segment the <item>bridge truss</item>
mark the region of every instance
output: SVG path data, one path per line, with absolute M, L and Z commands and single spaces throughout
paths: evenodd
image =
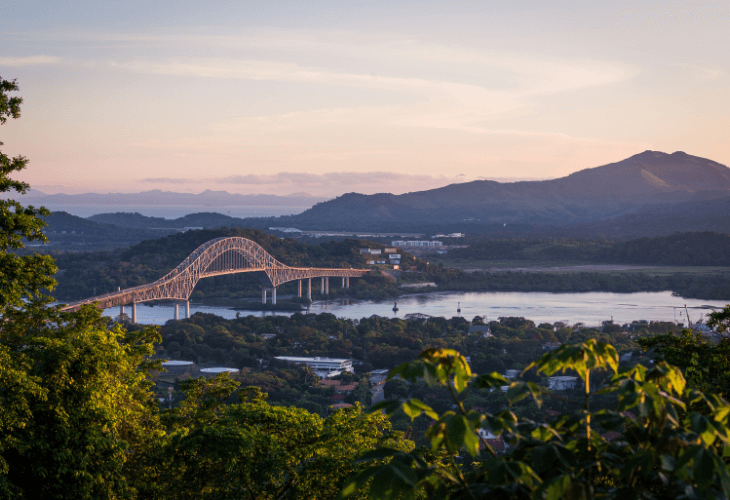
M 223 237 L 208 241 L 191 253 L 184 261 L 168 274 L 152 283 L 89 298 L 68 304 L 61 309 L 66 311 L 77 310 L 84 304 L 98 303 L 99 308 L 106 308 L 157 300 L 170 300 L 187 301 L 198 281 L 202 278 L 248 272 L 263 272 L 265 276 L 261 286 L 268 286 L 275 292 L 276 287 L 287 282 L 321 277 L 328 280 L 329 277 L 341 277 L 349 283 L 349 277 L 361 277 L 370 270 L 364 269 L 346 269 L 290 267 L 279 262 L 257 243 L 243 237 Z

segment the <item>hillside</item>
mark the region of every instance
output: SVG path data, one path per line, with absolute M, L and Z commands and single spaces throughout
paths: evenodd
M 657 237 L 645 237 L 622 242 L 614 242 L 603 240 L 579 240 L 571 239 L 549 240 L 504 239 L 478 242 L 468 247 L 454 250 L 440 259 L 445 263 L 456 261 L 466 264 L 470 261 L 489 262 L 523 262 L 528 265 L 546 263 L 639 264 L 657 266 L 730 266 L 730 234 L 710 232 L 689 232 Z
M 35 249 L 41 248 L 48 250 L 96 250 L 120 248 L 135 244 L 145 240 L 158 238 L 177 230 L 163 231 L 154 231 L 143 228 L 133 227 L 122 227 L 115 225 L 96 222 L 72 215 L 62 211 L 56 212 L 44 219 L 49 226 L 43 231 L 49 241 L 47 245 L 40 245 L 36 242 L 25 245 Z
M 58 286 L 53 292 L 53 296 L 60 300 L 74 300 L 116 290 L 149 283 L 163 276 L 179 264 L 200 245 L 212 239 L 227 236 L 245 237 L 258 243 L 280 262 L 291 266 L 347 268 L 369 268 L 365 255 L 358 253 L 361 246 L 383 248 L 381 244 L 353 240 L 307 245 L 292 239 L 281 239 L 254 229 L 233 228 L 229 229 L 201 230 L 174 234 L 167 237 L 144 241 L 128 248 L 109 251 L 59 254 L 55 256 L 59 270 L 57 277 Z M 214 297 L 260 297 L 260 285 L 257 273 L 245 273 L 204 279 L 196 286 L 193 298 Z M 376 273 L 355 281 L 350 295 L 374 297 L 391 295 L 395 286 L 388 279 Z M 294 293 L 296 284 L 292 282 L 281 286 L 280 294 Z M 403 252 L 402 265 L 414 265 L 418 263 L 412 256 Z M 318 297 L 318 290 L 313 286 L 313 295 Z
M 682 202 L 698 197 L 710 199 L 730 196 L 730 169 L 718 163 L 681 152 L 671 154 L 647 151 L 619 162 L 580 171 L 563 178 L 541 181 L 502 183 L 491 181 L 476 181 L 425 191 L 397 195 L 387 194 L 365 195 L 350 193 L 315 206 L 299 215 L 280 218 L 280 223 L 301 228 L 326 228 L 334 230 L 356 227 L 360 229 L 419 228 L 429 225 L 471 223 L 485 224 L 508 223 L 568 224 L 598 220 L 635 212 L 647 205 Z
M 148 228 L 166 228 L 183 229 L 187 227 L 202 227 L 208 229 L 227 227 L 257 227 L 256 223 L 265 226 L 267 221 L 273 220 L 269 218 L 247 219 L 237 218 L 214 212 L 204 212 L 191 214 L 174 219 L 167 219 L 159 217 L 144 216 L 139 213 L 118 212 L 98 214 L 88 217 L 89 221 L 106 224 L 113 224 L 121 227 Z
M 698 196 L 694 200 L 673 204 L 668 203 L 644 207 L 635 213 L 627 214 L 603 220 L 583 223 L 572 228 L 572 233 L 588 235 L 595 237 L 627 239 L 644 237 L 669 235 L 676 232 L 709 231 L 725 233 L 730 233 L 730 196 L 722 198 L 705 200 Z

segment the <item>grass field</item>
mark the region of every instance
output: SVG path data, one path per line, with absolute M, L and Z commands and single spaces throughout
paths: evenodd
M 446 256 L 439 256 L 428 259 L 434 264 L 442 264 L 446 267 L 475 271 L 479 270 L 492 271 L 550 272 L 559 273 L 579 272 L 632 273 L 645 274 L 655 276 L 678 274 L 709 275 L 726 274 L 730 273 L 730 267 L 726 266 L 663 266 L 608 264 L 597 264 L 572 261 L 549 261 L 531 262 L 523 260 L 487 260 L 451 259 Z

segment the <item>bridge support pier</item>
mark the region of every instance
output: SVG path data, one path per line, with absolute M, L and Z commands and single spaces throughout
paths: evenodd
M 323 277 L 321 277 L 321 283 L 320 292 L 323 296 L 325 292 L 325 278 Z
M 190 317 L 190 305 L 189 300 L 186 300 L 185 304 L 186 308 L 186 319 L 189 319 Z
M 262 286 L 262 304 L 266 304 L 267 300 L 267 293 L 266 288 L 263 288 Z
M 274 287 L 271 289 L 272 295 L 272 305 L 276 305 L 276 287 Z
M 308 277 L 307 282 L 308 282 L 307 297 L 307 298 L 310 302 L 312 298 L 311 289 L 312 291 L 312 279 Z
M 131 306 L 132 308 L 132 323 L 136 323 L 137 321 L 137 304 L 133 302 Z
M 302 297 L 302 279 L 298 280 L 298 297 Z
M 325 277 L 325 294 L 328 295 L 329 295 L 329 277 Z
M 175 313 L 174 318 L 176 321 L 179 320 L 179 303 L 176 302 L 175 305 Z
M 120 308 L 120 321 L 124 321 L 125 310 L 125 306 L 123 305 L 121 305 Z
M 350 277 L 348 276 L 349 277 L 345 277 L 345 287 L 349 289 L 350 287 Z

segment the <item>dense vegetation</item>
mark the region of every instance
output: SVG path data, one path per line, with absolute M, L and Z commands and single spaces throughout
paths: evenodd
M 221 321 L 204 315 L 166 326 L 162 337 L 156 327 L 126 329 L 111 323 L 90 305 L 77 312 L 60 312 L 40 291 L 54 287 L 55 264 L 49 256 L 15 254 L 25 241 L 43 241 L 43 209 L 24 208 L 12 200 L 0 199 L 0 434 L 0 497 L 19 500 L 44 498 L 93 500 L 240 499 L 428 498 L 449 499 L 625 499 L 729 498 L 730 488 L 727 459 L 730 454 L 730 404 L 711 390 L 726 394 L 727 343 L 709 347 L 701 337 L 664 335 L 643 341 L 657 361 L 651 369 L 632 362 L 620 366 L 617 349 L 602 340 L 619 342 L 622 350 L 634 347 L 618 326 L 606 322 L 601 333 L 534 324 L 523 318 L 504 318 L 490 324 L 494 338 L 468 336 L 464 319 L 416 318 L 408 322 L 371 317 L 354 324 L 325 315 Z M 242 375 L 246 388 L 226 375 L 177 381 L 181 397 L 174 408 L 163 408 L 153 390 L 153 375 L 162 367 L 152 356 L 166 353 L 236 357 L 243 366 L 255 355 L 349 348 L 367 362 L 390 364 L 412 356 L 390 373 L 388 393 L 397 399 L 374 406 L 367 414 L 357 405 L 322 416 L 297 406 L 268 403 L 260 388 L 266 381 L 251 370 Z M 27 159 L 0 154 L 0 192 L 24 192 L 29 186 L 9 178 L 10 173 L 24 169 Z M 546 389 L 544 378 L 566 370 L 582 380 L 582 400 Z M 16 83 L 0 79 L 0 122 L 19 117 L 21 100 L 7 95 L 17 90 Z M 307 370 L 269 363 L 281 380 L 298 380 L 300 390 L 321 389 Z M 421 423 L 408 431 L 431 447 L 417 447 L 380 410 Z M 524 367 L 520 380 L 511 382 L 490 369 L 508 353 L 513 366 Z M 525 347 L 546 340 L 564 342 L 558 349 L 530 362 Z M 727 335 L 730 322 L 730 307 L 712 315 L 712 324 Z M 556 399 L 567 405 L 542 413 L 543 397 Z M 473 353 L 476 373 L 450 343 Z M 275 343 L 262 345 L 261 332 L 276 327 Z M 669 334 L 669 324 L 653 324 L 646 329 Z M 489 436 L 502 440 L 509 448 L 497 450 Z M 664 359 L 677 360 L 681 367 L 669 365 Z M 448 406 L 441 402 L 441 395 L 452 398 Z
M 142 242 L 129 248 L 112 251 L 76 253 L 65 253 L 54 255 L 61 270 L 57 278 L 59 283 L 54 295 L 59 299 L 72 300 L 148 283 L 160 278 L 178 265 L 197 247 L 214 238 L 232 236 L 248 238 L 258 243 L 280 262 L 292 266 L 352 268 L 371 268 L 365 255 L 358 253 L 362 247 L 383 248 L 382 244 L 352 240 L 324 242 L 316 245 L 307 245 L 292 239 L 281 239 L 255 229 L 226 228 L 214 230 L 196 230 Z M 260 282 L 256 273 L 244 274 L 207 278 L 199 282 L 191 298 L 198 299 L 209 297 L 260 297 Z M 361 279 L 353 280 L 348 294 L 353 297 L 388 297 L 399 293 L 392 279 L 375 272 Z M 279 289 L 280 295 L 296 293 L 296 281 L 282 285 Z M 331 280 L 330 296 L 335 297 L 343 293 L 336 280 Z M 403 254 L 401 262 L 404 266 L 419 265 L 410 254 Z M 313 297 L 319 297 L 320 293 L 315 281 L 312 288 Z
M 637 272 L 592 272 L 588 271 L 556 272 L 517 272 L 511 271 L 479 272 L 467 273 L 461 270 L 444 268 L 440 272 L 427 276 L 437 283 L 440 289 L 472 291 L 515 291 L 578 292 L 601 291 L 623 293 L 669 290 L 683 297 L 713 300 L 726 300 L 730 294 L 730 270 L 720 271 L 710 274 L 703 274 L 684 272 L 667 273 Z
M 640 238 L 623 242 L 580 240 L 571 239 L 557 240 L 525 240 L 513 239 L 484 241 L 475 243 L 466 248 L 453 250 L 448 255 L 448 259 L 457 259 L 483 261 L 520 261 L 532 263 L 555 262 L 613 264 L 636 264 L 682 266 L 730 266 L 730 234 L 707 232 L 678 233 L 670 236 Z
M 510 369 L 522 370 L 543 353 L 545 344 L 578 343 L 591 339 L 613 342 L 621 353 L 639 354 L 635 339 L 678 332 L 679 328 L 673 323 L 638 323 L 622 326 L 607 322 L 599 329 L 547 323 L 537 325 L 523 318 L 501 318 L 486 325 L 477 317 L 472 324 L 462 318 L 415 317 L 405 320 L 376 317 L 364 318 L 358 321 L 339 319 L 330 314 L 259 317 L 250 316 L 227 320 L 214 315 L 197 313 L 188 320 L 169 322 L 161 328 L 162 341 L 155 353 L 162 358 L 194 361 L 200 366 L 226 366 L 241 369 L 231 377 L 243 386 L 257 386 L 267 393 L 272 403 L 303 408 L 323 416 L 328 414 L 335 392 L 333 388 L 320 386 L 310 370 L 275 360 L 275 356 L 317 356 L 355 359 L 356 374 L 344 376 L 347 384 L 356 384 L 357 388 L 345 398 L 344 402 L 368 404 L 370 400 L 370 387 L 366 373 L 377 368 L 393 369 L 400 364 L 414 360 L 423 349 L 456 348 L 470 358 L 470 364 L 477 373 L 504 372 Z M 405 397 L 409 395 L 428 399 L 435 408 L 448 408 L 451 403 L 448 393 L 430 388 L 423 384 L 407 385 L 397 379 L 385 384 L 385 397 Z M 467 403 L 469 407 L 496 407 L 507 403 L 500 391 L 494 394 L 472 394 Z M 401 418 L 393 421 L 396 429 L 411 433 L 429 422 L 424 420 L 411 424 Z M 489 327 L 492 336 L 485 337 L 482 332 L 468 332 L 471 325 Z M 541 414 L 533 405 L 523 408 L 535 416 Z M 543 409 L 562 409 L 561 402 Z M 262 335 L 272 333 L 277 335 L 266 341 Z M 166 377 L 165 385 L 176 379 Z M 175 397 L 184 397 L 178 390 Z
M 239 236 L 249 238 L 259 243 L 276 258 L 287 265 L 306 266 L 370 268 L 367 262 L 372 257 L 359 254 L 360 247 L 383 248 L 383 244 L 359 240 L 331 241 L 308 245 L 292 238 L 281 239 L 258 230 L 234 228 L 213 230 L 191 231 L 142 242 L 129 248 L 107 251 L 54 254 L 60 270 L 57 278 L 59 283 L 54 295 L 60 300 L 73 300 L 152 282 L 167 273 L 185 259 L 190 252 L 209 239 L 224 236 Z M 377 271 L 352 281 L 350 290 L 341 289 L 336 280 L 331 281 L 330 298 L 346 295 L 353 298 L 378 299 L 396 296 L 410 290 L 399 288 L 400 283 L 421 282 L 435 282 L 440 290 L 469 291 L 527 291 L 572 292 L 603 291 L 626 293 L 644 291 L 670 291 L 686 297 L 725 300 L 730 289 L 730 270 L 707 274 L 684 272 L 561 272 L 480 272 L 468 273 L 457 269 L 433 265 L 402 251 L 401 265 L 407 269 L 416 266 L 416 272 L 402 272 L 397 281 Z M 728 235 L 699 233 L 694 235 L 676 235 L 666 240 L 648 238 L 611 246 L 604 242 L 556 242 L 508 240 L 478 243 L 468 248 L 456 250 L 453 255 L 474 255 L 481 259 L 498 259 L 509 258 L 513 261 L 552 262 L 561 255 L 569 259 L 601 262 L 610 251 L 622 255 L 624 260 L 640 260 L 637 256 L 644 250 L 652 256 L 649 261 L 654 263 L 683 262 L 723 262 L 728 252 Z M 260 298 L 260 284 L 257 276 L 252 273 L 209 278 L 200 281 L 191 297 L 195 300 L 214 297 Z M 296 282 L 281 285 L 279 295 L 296 294 Z M 318 286 L 313 286 L 313 299 L 321 298 Z

